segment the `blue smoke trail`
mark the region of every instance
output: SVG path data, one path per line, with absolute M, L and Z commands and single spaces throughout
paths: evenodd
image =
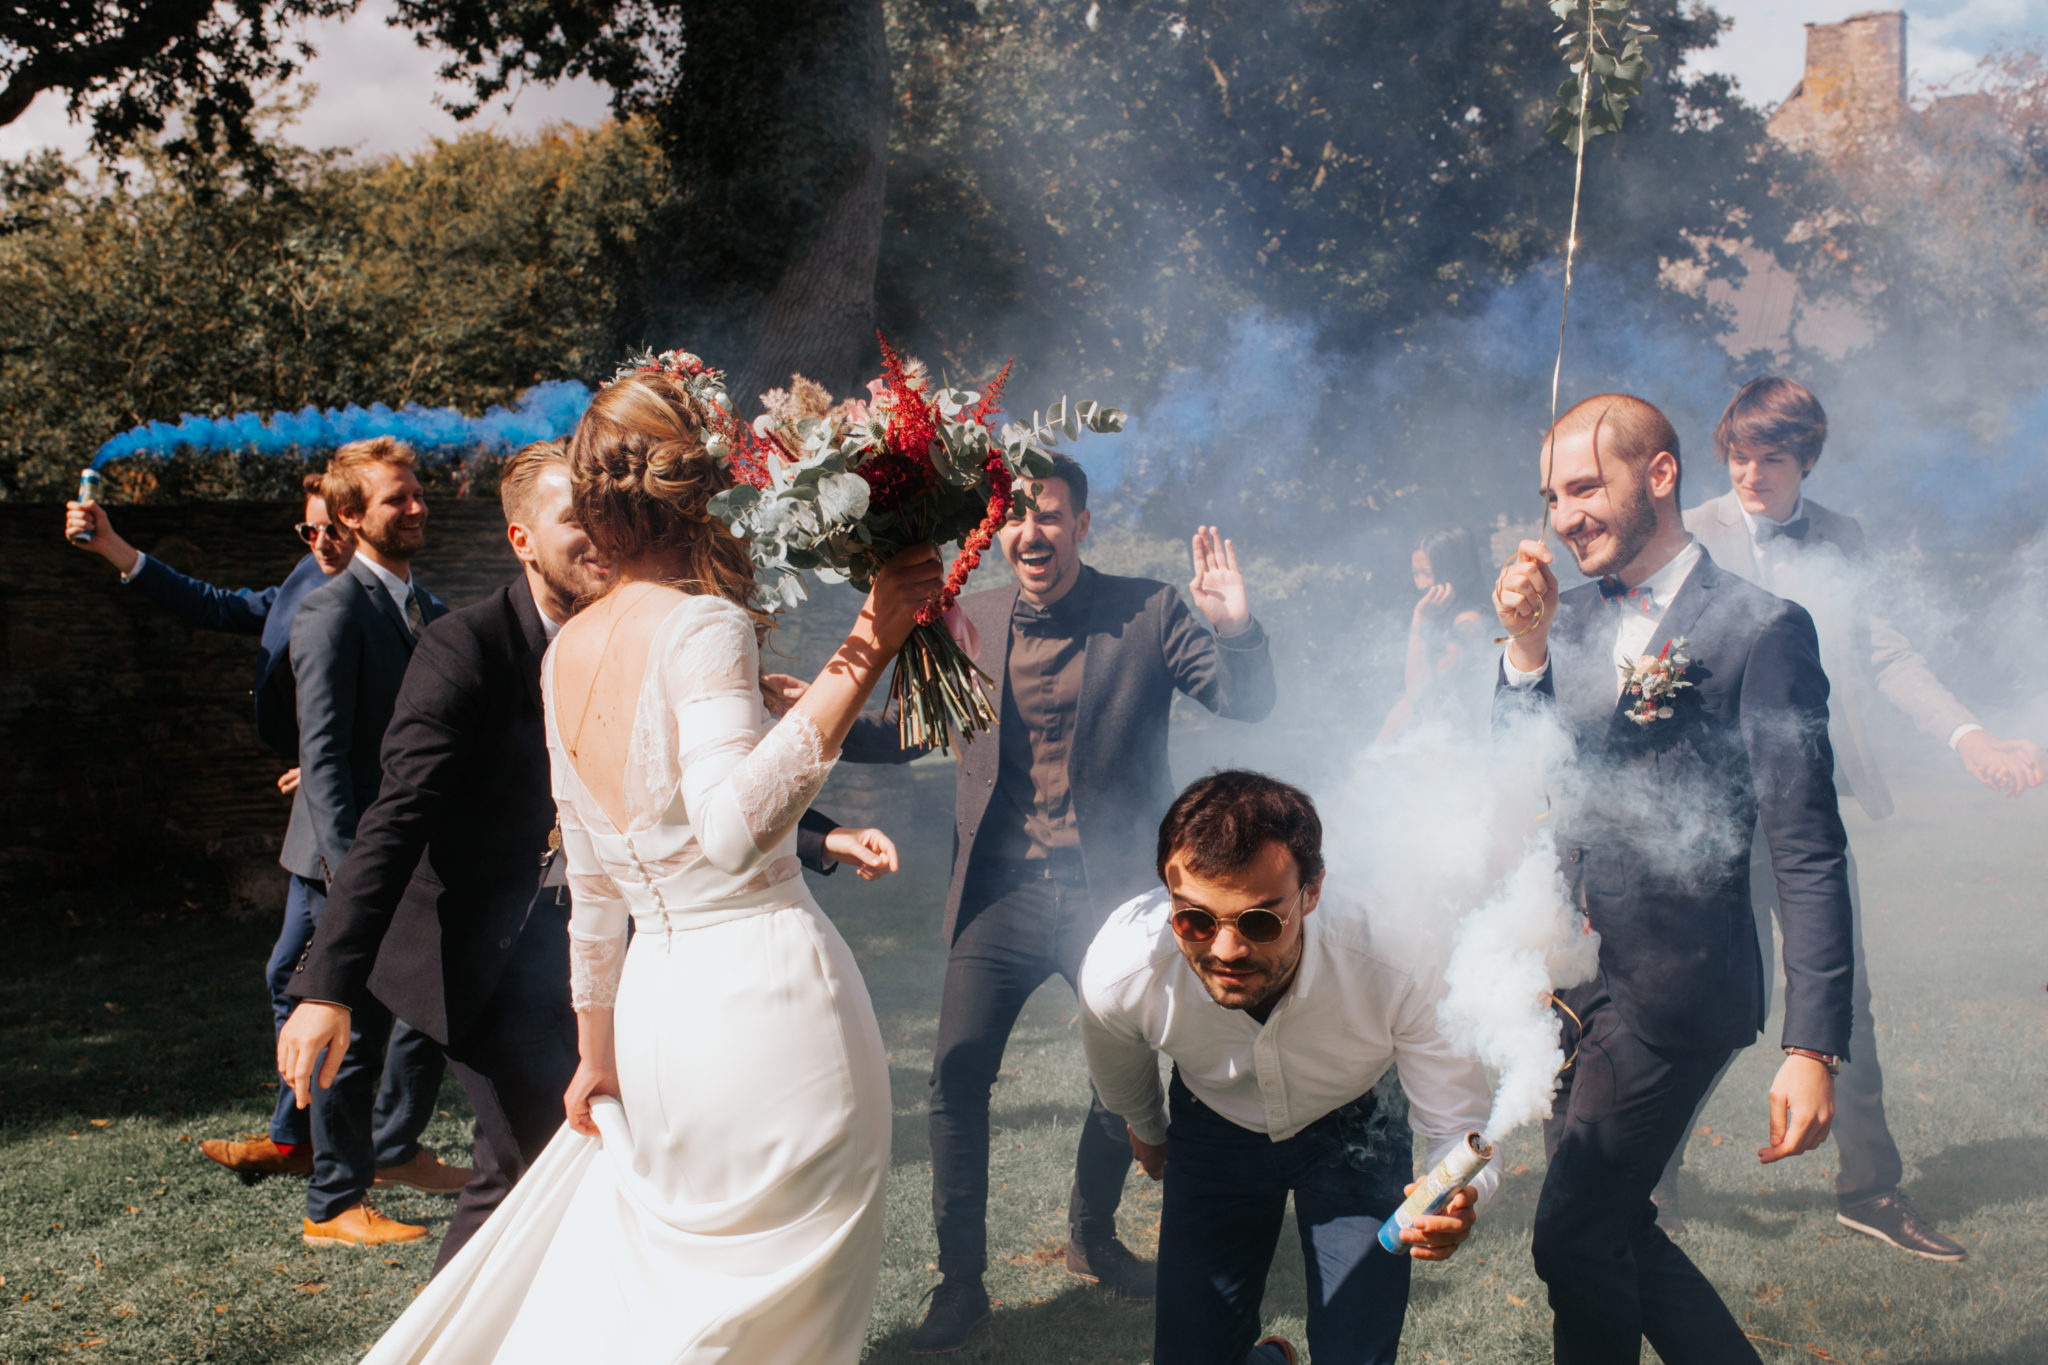
M 151 422 L 113 437 L 95 453 L 93 468 L 130 456 L 170 457 L 182 450 L 201 452 L 251 451 L 266 455 L 333 449 L 349 442 L 388 434 L 425 451 L 478 448 L 501 452 L 568 434 L 591 401 L 592 391 L 577 380 L 558 380 L 535 385 L 519 395 L 511 407 L 493 405 L 481 417 L 471 418 L 452 408 L 428 408 L 412 403 L 397 411 L 383 404 L 326 409 L 308 406 L 295 413 L 274 413 L 266 419 L 251 411 L 216 420 L 187 414 L 177 423 Z

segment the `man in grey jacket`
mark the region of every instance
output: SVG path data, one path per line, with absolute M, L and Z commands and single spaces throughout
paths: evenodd
M 296 686 L 301 776 L 280 861 L 303 888 L 316 926 L 325 908 L 327 891 L 355 837 L 361 813 L 376 799 L 381 779 L 380 750 L 418 635 L 447 608 L 411 578 L 410 561 L 423 545 L 427 511 L 409 447 L 386 437 L 344 445 L 331 458 L 324 485 L 330 510 L 356 540 L 357 552 L 343 572 L 305 598 L 292 622 L 290 656 Z M 312 1110 L 313 1170 L 307 1193 L 304 1239 L 310 1245 L 362 1245 L 419 1239 L 426 1229 L 382 1218 L 365 1201 L 371 1186 L 396 1180 L 438 1193 L 456 1194 L 469 1179 L 469 1170 L 447 1167 L 417 1145 L 420 1110 L 433 1104 L 446 1065 L 437 1044 L 373 1002 L 353 1015 L 349 1050 L 331 1088 L 298 1099 Z M 384 1071 L 395 1071 L 411 1107 L 373 1117 L 374 1091 Z
M 1941 682 L 1892 622 L 1871 612 L 1866 584 L 1865 537 L 1860 523 L 1804 497 L 1801 485 L 1820 457 L 1827 430 L 1825 410 L 1807 387 L 1780 377 L 1761 377 L 1742 387 L 1714 430 L 1716 454 L 1729 471 L 1731 490 L 1685 513 L 1685 525 L 1721 566 L 1807 608 L 1819 632 L 1822 661 L 1831 683 L 1829 730 L 1839 788 L 1854 796 L 1873 820 L 1889 817 L 1894 806 L 1871 743 L 1880 694 L 1924 732 L 1953 749 L 1980 783 L 2011 796 L 2043 782 L 2042 758 L 2033 743 L 1992 736 Z M 1886 1122 L 1852 849 L 1849 866 L 1854 921 L 1855 980 L 1851 1052 L 1837 1079 L 1832 1133 L 1838 1149 L 1838 1219 L 1843 1225 L 1929 1259 L 1959 1261 L 1966 1251 L 1915 1211 L 1900 1188 L 1902 1159 Z M 1773 882 L 1753 869 L 1752 887 L 1760 946 L 1768 962 L 1772 950 Z M 1661 1222 L 1670 1222 L 1683 1145 L 1673 1157 L 1657 1194 Z
M 1176 691 L 1229 718 L 1256 722 L 1275 704 L 1275 680 L 1265 633 L 1252 618 L 1233 547 L 1211 527 L 1196 533 L 1191 597 L 1216 630 L 1203 629 L 1168 583 L 1097 573 L 1080 559 L 1089 524 L 1086 475 L 1070 457 L 1056 455 L 1053 475 L 1035 485 L 1034 508 L 1019 507 L 998 539 L 1018 584 L 962 597 L 976 661 L 999 684 L 1001 720 L 996 735 L 959 749 L 954 860 L 942 924 L 949 951 L 931 1085 L 930 1126 L 941 1283 L 909 1348 L 926 1355 L 960 1348 L 991 1312 L 983 1281 L 989 1177 L 989 1097 L 1009 1034 L 1027 998 L 1054 973 L 1074 986 L 1087 948 L 1111 910 L 1155 881 L 1150 849 L 1175 792 L 1167 761 L 1169 711 Z M 1152 1298 L 1155 1273 L 1116 1240 L 1115 1214 L 1132 1157 L 1125 1123 L 1095 1099 L 1082 1129 L 1070 1207 L 1068 1270 L 1130 1299 Z M 842 752 L 849 761 L 906 762 L 922 752 L 901 747 L 894 718 L 872 715 L 857 723 Z

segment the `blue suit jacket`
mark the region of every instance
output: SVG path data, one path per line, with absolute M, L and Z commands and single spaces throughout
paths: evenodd
M 1762 970 L 1750 900 L 1749 863 L 1753 832 L 1762 827 L 1775 873 L 1784 932 L 1785 1044 L 1848 1057 L 1853 960 L 1846 835 L 1839 816 L 1828 735 L 1828 682 L 1820 663 L 1814 625 L 1806 610 L 1745 582 L 1703 556 L 1668 608 L 1646 654 L 1684 636 L 1693 663 L 1667 717 L 1638 727 L 1616 696 L 1615 612 L 1592 582 L 1563 592 L 1549 641 L 1551 667 L 1536 685 L 1515 689 L 1501 673 L 1495 699 L 1496 724 L 1529 710 L 1550 712 L 1571 738 L 1576 758 L 1562 784 L 1557 837 L 1565 875 L 1601 937 L 1600 965 L 1612 998 L 1632 1032 L 1655 1048 L 1740 1048 L 1753 1042 L 1763 1022 Z
M 361 814 L 376 799 L 381 779 L 380 750 L 415 643 L 400 610 L 373 571 L 359 557 L 302 602 L 291 625 L 291 669 L 297 689 L 301 777 L 280 862 L 295 875 L 322 882 L 331 881 L 355 838 Z M 429 624 L 448 611 L 439 599 L 416 583 L 425 619 Z
M 314 556 L 306 555 L 281 585 L 261 590 L 220 588 L 178 572 L 151 555 L 130 585 L 196 629 L 260 636 L 260 650 L 252 685 L 256 727 L 260 739 L 282 755 L 297 761 L 298 743 L 294 690 L 288 660 L 292 619 L 306 595 L 329 581 Z

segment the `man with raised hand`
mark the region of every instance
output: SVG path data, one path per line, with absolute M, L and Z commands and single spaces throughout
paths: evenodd
M 1293 1345 L 1276 1336 L 1257 1341 L 1266 1278 L 1292 1195 L 1307 1278 L 1307 1341 L 1315 1358 L 1372 1365 L 1395 1362 L 1408 1298 L 1411 1259 L 1378 1250 L 1380 1230 L 1411 1184 L 1411 1126 L 1434 1163 L 1486 1122 L 1491 1099 L 1484 1067 L 1449 1045 L 1437 1021 L 1445 980 L 1438 946 L 1412 922 L 1325 897 L 1321 822 L 1310 799 L 1294 787 L 1254 772 L 1223 771 L 1198 780 L 1178 797 L 1157 832 L 1155 869 L 1162 884 L 1115 911 L 1093 943 L 1080 976 L 1081 1030 L 1091 1075 L 1104 1104 L 1128 1120 L 1131 1146 L 1145 1173 L 1164 1182 L 1153 1359 L 1178 1365 L 1293 1365 Z M 1490 1165 L 1438 1215 L 1424 1215 L 1400 1235 L 1414 1259 L 1445 1260 L 1463 1243 L 1500 1176 Z M 1409 1126 L 1378 1112 L 1377 1084 L 1396 1064 L 1409 1102 Z M 1159 1056 L 1173 1063 L 1169 1094 L 1159 1086 Z
M 1668 1365 L 1726 1365 L 1759 1357 L 1713 1287 L 1657 1225 L 1651 1192 L 1697 1105 L 1733 1052 L 1752 1043 L 1763 1025 L 1765 995 L 1749 900 L 1749 848 L 1757 829 L 1768 846 L 1785 928 L 1785 1056 L 1770 1091 L 1768 1163 L 1811 1150 L 1825 1140 L 1833 1110 L 1833 1075 L 1849 1051 L 1853 960 L 1845 833 L 1837 809 L 1828 732 L 1828 685 L 1808 613 L 1720 569 L 1683 527 L 1678 436 L 1658 408 L 1627 394 L 1603 394 L 1577 404 L 1547 433 L 1538 462 L 1552 527 L 1591 581 L 1560 595 L 1546 545 L 1525 541 L 1498 579 L 1493 600 L 1508 638 L 1495 698 L 1497 728 L 1539 712 L 1563 728 L 1575 751 L 1561 776 L 1557 838 L 1567 883 L 1601 938 L 1597 976 L 1559 995 L 1582 1023 L 1576 1062 L 1565 1074 L 1544 1135 L 1549 1164 L 1533 1227 L 1534 1265 L 1549 1289 L 1556 1359 L 1564 1365 L 1635 1365 L 1645 1337 Z
M 358 545 L 347 568 L 304 600 L 291 627 L 291 662 L 297 690 L 301 779 L 280 861 L 304 888 L 316 932 L 331 884 L 381 783 L 379 751 L 419 633 L 447 610 L 438 598 L 413 582 L 410 562 L 424 546 L 427 512 L 411 449 L 391 437 L 345 444 L 331 458 L 323 487 L 329 507 Z M 446 1166 L 418 1145 L 421 1113 L 373 1114 L 372 1093 L 383 1070 L 400 1076 L 416 1110 L 433 1105 L 445 1065 L 438 1043 L 373 1002 L 354 1013 L 350 1046 L 332 1090 L 298 1094 L 298 1105 L 310 1109 L 315 1165 L 308 1189 L 304 1238 L 311 1245 L 357 1245 L 418 1240 L 426 1228 L 388 1220 L 369 1206 L 366 1195 L 375 1183 L 403 1183 L 435 1193 L 457 1194 L 472 1172 Z
M 225 589 L 190 577 L 129 544 L 116 530 L 104 506 L 96 502 L 66 504 L 65 535 L 70 542 L 109 561 L 128 585 L 195 628 L 259 636 L 259 651 L 251 691 L 257 737 L 295 765 L 298 757 L 298 729 L 289 649 L 292 621 L 306 596 L 344 570 L 355 553 L 355 538 L 332 517 L 323 492 L 323 474 L 308 473 L 302 479 L 303 519 L 291 529 L 308 551 L 280 585 L 263 589 Z M 242 1139 L 207 1138 L 198 1145 L 203 1154 L 246 1179 L 277 1175 L 311 1176 L 314 1162 L 308 1114 L 296 1105 L 291 1088 L 281 1082 L 267 1133 Z M 281 1030 L 295 1003 L 285 990 L 314 930 L 306 883 L 295 877 L 288 880 L 284 919 L 265 968 L 276 1030 Z M 402 1066 L 387 1072 L 377 1097 L 373 1125 L 396 1134 L 395 1147 L 415 1143 L 431 1114 L 431 1096 L 420 1099 L 409 1092 L 421 1080 Z M 279 792 L 290 797 L 296 791 L 301 771 L 294 765 L 277 779 Z
M 1099 573 L 1081 560 L 1090 524 L 1087 476 L 1071 458 L 1058 453 L 1051 475 L 1034 483 L 997 539 L 1017 583 L 961 597 L 977 665 L 998 684 L 1001 721 L 995 735 L 959 750 L 954 859 L 942 924 L 949 951 L 931 1082 L 930 1128 L 940 1284 L 908 1348 L 919 1355 L 960 1349 L 992 1312 L 985 1288 L 990 1151 L 990 1095 L 1010 1032 L 1027 998 L 1053 974 L 1075 985 L 1086 949 L 1109 911 L 1153 880 L 1147 847 L 1175 792 L 1167 764 L 1169 716 L 1177 692 L 1232 720 L 1260 721 L 1276 703 L 1275 680 L 1266 635 L 1253 617 L 1233 546 L 1206 526 L 1194 536 L 1190 598 L 1215 630 L 1205 629 L 1169 583 Z M 1065 1261 L 1069 1272 L 1130 1300 L 1153 1298 L 1155 1274 L 1117 1239 L 1115 1217 L 1131 1160 L 1124 1121 L 1094 1098 L 1080 1131 Z M 855 762 L 906 762 L 923 752 L 902 747 L 893 715 L 869 715 L 854 725 L 841 756 Z
M 1831 682 L 1830 731 L 1839 790 L 1855 797 L 1873 821 L 1888 818 L 1894 807 L 1872 738 L 1885 716 L 1879 697 L 1926 734 L 1954 751 L 1974 779 L 2001 795 L 2016 796 L 2045 780 L 2041 753 L 2030 740 L 1997 738 L 1951 693 L 1893 623 L 1874 610 L 1862 524 L 1805 496 L 1802 486 L 1821 456 L 1827 433 L 1826 412 L 1810 388 L 1789 379 L 1767 375 L 1745 385 L 1731 401 L 1714 431 L 1715 451 L 1733 487 L 1685 513 L 1685 525 L 1727 569 L 1805 607 L 1813 616 Z M 1888 1125 L 1863 943 L 1860 894 L 1852 849 L 1848 878 L 1856 917 L 1856 982 L 1852 1058 L 1845 1061 L 1836 1085 L 1837 1219 L 1844 1226 L 1930 1260 L 1964 1260 L 1967 1251 L 1918 1212 L 1901 1189 L 1903 1162 Z M 1759 840 L 1750 870 L 1759 942 L 1768 969 L 1774 951 L 1772 919 L 1778 903 L 1769 873 L 1768 851 Z M 1660 1222 L 1676 1223 L 1677 1172 L 1685 1153 L 1682 1142 L 1657 1191 Z

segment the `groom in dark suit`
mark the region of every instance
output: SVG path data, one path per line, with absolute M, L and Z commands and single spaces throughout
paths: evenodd
M 1826 697 L 1814 626 L 1806 612 L 1719 569 L 1683 528 L 1677 436 L 1664 415 L 1642 399 L 1611 393 L 1586 400 L 1559 419 L 1546 441 L 1541 475 L 1552 526 L 1592 581 L 1560 596 L 1545 545 L 1526 541 L 1498 580 L 1494 603 L 1509 637 L 1496 694 L 1497 727 L 1545 715 L 1560 725 L 1575 751 L 1562 788 L 1557 836 L 1567 882 L 1601 938 L 1599 975 L 1560 997 L 1582 1022 L 1576 1062 L 1565 1074 L 1545 1136 L 1549 1165 L 1536 1213 L 1532 1251 L 1552 1305 L 1555 1358 L 1564 1365 L 1635 1365 L 1645 1337 L 1668 1365 L 1725 1365 L 1759 1358 L 1712 1286 L 1658 1227 L 1650 1194 L 1699 1101 L 1733 1051 L 1751 1044 L 1763 1024 L 1764 990 L 1747 886 L 1752 831 L 1761 829 L 1777 885 L 1785 939 L 1785 1058 L 1770 1092 L 1770 1162 L 1811 1150 L 1826 1138 L 1833 1111 L 1833 1075 L 1849 1049 L 1852 980 L 1851 918 L 1844 829 L 1836 805 Z M 1658 676 L 1645 664 L 1663 654 L 1670 672 Z
M 379 752 L 415 642 L 428 623 L 446 612 L 441 601 L 412 581 L 410 561 L 423 546 L 427 511 L 409 447 L 387 437 L 343 445 L 331 458 L 324 486 L 331 512 L 353 534 L 358 550 L 345 571 L 304 600 L 291 627 L 291 661 L 297 692 L 301 776 L 281 861 L 303 887 L 317 931 L 332 881 L 357 833 L 360 816 L 376 797 L 381 779 Z M 417 1240 L 426 1229 L 384 1219 L 365 1200 L 380 1175 L 452 1195 L 471 1174 L 443 1166 L 405 1134 L 418 1132 L 415 1114 L 380 1115 L 373 1123 L 372 1094 L 384 1069 L 408 1078 L 404 1091 L 419 1104 L 432 1105 L 445 1063 L 434 1040 L 375 1006 L 356 1012 L 350 1046 L 333 1089 L 297 1098 L 311 1112 L 315 1168 L 308 1188 L 304 1238 L 311 1245 L 354 1245 Z
M 1018 584 L 967 595 L 958 604 L 974 630 L 976 663 L 997 682 L 1002 715 L 996 735 L 959 750 L 954 860 L 942 927 L 949 950 L 931 1084 L 930 1129 L 940 1284 L 909 1348 L 915 1355 L 957 1350 L 991 1314 L 985 1287 L 991 1091 L 1011 1029 L 1028 997 L 1053 974 L 1074 985 L 1089 945 L 1112 909 L 1158 879 L 1151 861 L 1157 827 L 1177 792 L 1167 764 L 1168 724 L 1176 692 L 1234 720 L 1262 720 L 1276 703 L 1275 680 L 1266 634 L 1252 616 L 1233 550 L 1211 527 L 1197 532 L 1191 596 L 1215 630 L 1205 629 L 1168 583 L 1097 573 L 1080 559 L 1089 524 L 1086 473 L 1063 453 L 999 536 Z M 1069 1215 L 1068 1270 L 1125 1298 L 1152 1299 L 1156 1275 L 1116 1238 L 1115 1216 L 1132 1156 L 1127 1125 L 1095 1096 L 1081 1129 Z M 842 750 L 848 761 L 904 762 L 918 754 L 899 745 L 894 719 L 871 715 L 856 723 Z
M 584 598 L 601 589 L 607 571 L 573 517 L 566 451 L 559 441 L 531 444 L 506 464 L 499 488 L 508 537 L 524 573 L 481 602 L 451 613 L 423 635 L 408 667 L 382 747 L 383 781 L 331 886 L 320 927 L 289 991 L 301 1000 L 279 1042 L 279 1068 L 290 1086 L 311 1094 L 316 1060 L 326 1051 L 319 1083 L 330 1085 L 347 1051 L 353 1014 L 380 1002 L 440 1043 L 475 1112 L 475 1168 L 437 1255 L 436 1272 L 453 1257 L 503 1200 L 564 1121 L 563 1096 L 577 1065 L 576 1027 L 569 992 L 566 888 L 551 789 L 540 680 L 546 646 Z M 872 871 L 865 846 L 822 816 L 807 812 L 800 828 L 799 857 L 824 872 L 842 855 Z

